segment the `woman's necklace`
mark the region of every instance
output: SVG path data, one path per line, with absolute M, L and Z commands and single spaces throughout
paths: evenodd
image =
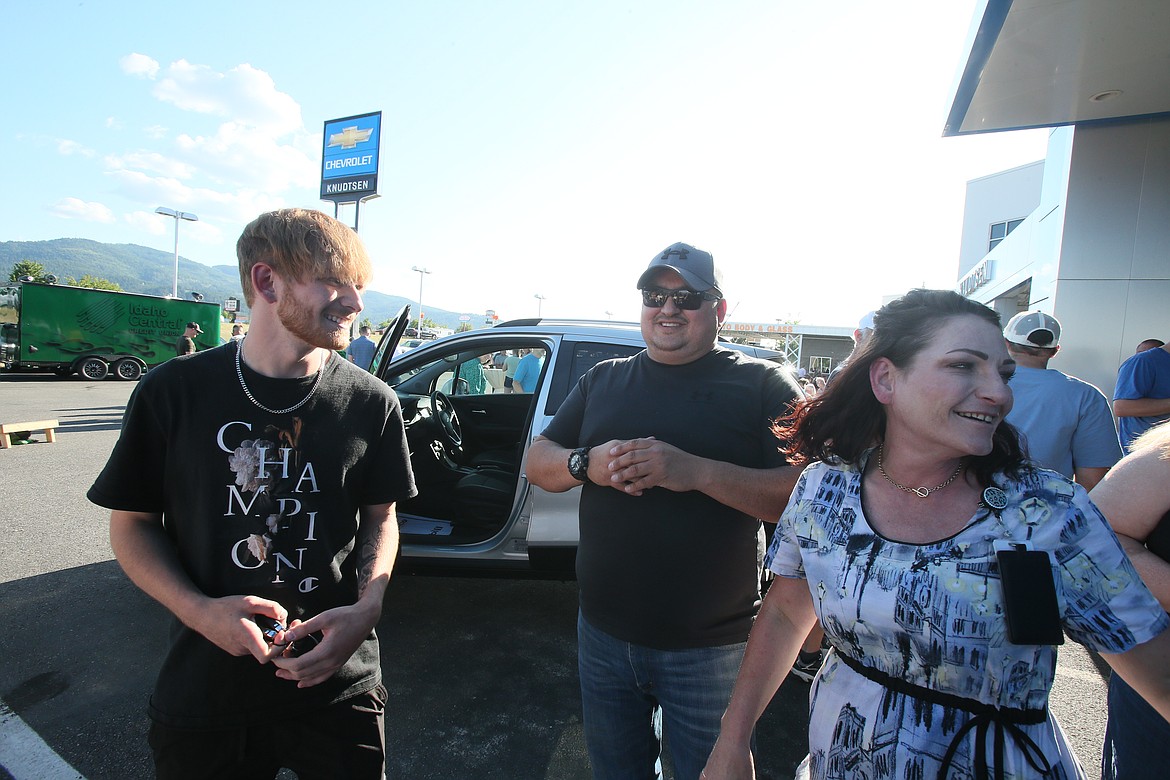
M 946 487 L 954 481 L 961 472 L 965 463 L 961 460 L 954 472 L 948 479 L 939 485 L 933 488 L 920 487 L 914 488 L 902 485 L 891 478 L 887 473 L 884 468 L 882 459 L 884 444 L 881 444 L 878 450 L 878 468 L 883 478 L 902 491 L 915 495 L 921 498 L 926 498 L 931 494 Z
M 311 399 L 322 381 L 325 359 L 322 360 L 317 371 L 315 380 L 307 396 L 297 403 L 285 409 L 275 410 L 261 404 L 254 396 L 246 384 L 242 370 L 242 347 L 244 339 L 237 341 L 237 350 L 235 356 L 235 367 L 238 379 L 245 395 L 257 408 L 274 415 L 282 415 L 290 413 L 300 408 Z

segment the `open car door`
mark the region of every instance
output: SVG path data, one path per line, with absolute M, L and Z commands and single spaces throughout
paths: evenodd
M 380 378 L 384 378 L 385 367 L 392 359 L 399 343 L 409 322 L 410 306 L 406 305 L 397 314 L 389 327 L 384 330 L 376 349 L 375 354 L 371 362 L 370 372 Z

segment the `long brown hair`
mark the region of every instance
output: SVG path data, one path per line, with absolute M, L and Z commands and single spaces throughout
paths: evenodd
M 784 450 L 790 461 L 799 465 L 820 459 L 856 464 L 867 450 L 884 440 L 886 421 L 885 409 L 873 394 L 870 382 L 870 366 L 880 358 L 887 358 L 897 367 L 904 368 L 928 345 L 940 325 L 953 317 L 974 315 L 1001 329 L 1000 317 L 994 310 L 951 291 L 916 289 L 882 307 L 874 316 L 874 332 L 832 379 L 822 394 L 798 404 L 792 414 L 780 421 L 776 428 L 777 435 L 788 444 Z M 1001 470 L 1016 477 L 1027 465 L 1016 429 L 1002 420 L 994 432 L 992 453 L 971 458 L 968 466 L 982 485 L 989 485 L 993 474 Z

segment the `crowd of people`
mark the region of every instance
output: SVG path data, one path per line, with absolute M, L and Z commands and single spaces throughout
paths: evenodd
M 580 487 L 578 659 L 586 747 L 594 778 L 662 778 L 664 749 L 679 780 L 754 777 L 754 725 L 789 673 L 811 681 L 807 754 L 799 778 L 1085 778 L 1048 704 L 1059 646 L 1066 637 L 1100 653 L 1112 668 L 1104 778 L 1161 777 L 1170 747 L 1170 424 L 1170 350 L 1153 343 L 1122 365 L 1111 410 L 1099 389 L 1047 367 L 1061 347 L 1061 324 L 1048 312 L 1023 312 L 1004 324 L 993 310 L 950 291 L 915 289 L 860 320 L 853 352 L 828 377 L 804 377 L 720 345 L 716 336 L 728 312 L 723 277 L 710 252 L 677 242 L 656 255 L 637 278 L 644 352 L 598 364 L 583 376 L 530 447 L 525 471 L 531 483 L 554 493 Z M 159 777 L 272 777 L 285 766 L 303 778 L 381 778 L 385 767 L 384 708 L 376 625 L 399 539 L 394 505 L 416 494 L 400 409 L 394 392 L 369 374 L 368 331 L 348 343 L 372 265 L 351 229 L 320 212 L 289 209 L 262 215 L 246 228 L 237 245 L 241 279 L 252 314 L 248 338 L 178 358 L 147 374 L 130 399 L 120 440 L 88 496 L 109 510 L 113 550 L 130 579 L 174 613 L 175 627 L 150 705 L 150 743 Z M 452 381 L 480 388 L 487 370 L 503 370 L 509 391 L 533 393 L 542 354 L 485 354 L 460 364 Z

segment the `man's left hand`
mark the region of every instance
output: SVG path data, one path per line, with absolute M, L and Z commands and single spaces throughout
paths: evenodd
M 330 609 L 306 621 L 294 620 L 286 631 L 277 637 L 275 644 L 287 644 L 317 632 L 322 635 L 321 641 L 305 654 L 295 657 L 279 656 L 272 659 L 272 663 L 278 668 L 276 676 L 282 679 L 298 681 L 298 688 L 312 687 L 329 679 L 347 662 L 369 634 L 377 619 L 376 614 L 371 621 L 366 609 L 357 604 Z
M 667 443 L 648 437 L 621 442 L 610 449 L 608 467 L 612 485 L 631 495 L 640 496 L 645 489 L 659 486 L 678 493 L 697 489 L 701 459 Z

